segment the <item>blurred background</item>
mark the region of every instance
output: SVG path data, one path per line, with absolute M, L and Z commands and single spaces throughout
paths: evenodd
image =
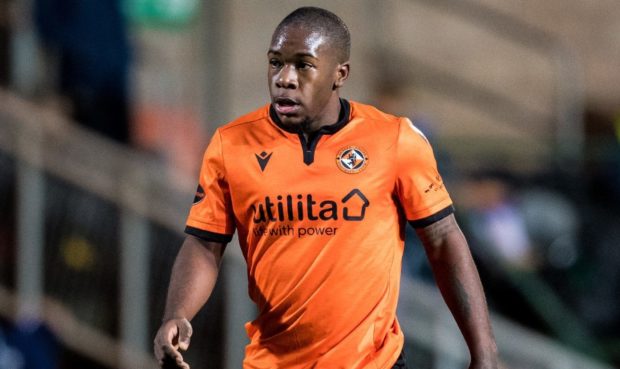
M 469 240 L 486 289 L 502 360 L 509 369 L 607 369 L 620 366 L 620 15 L 618 0 L 388 0 L 384 1 L 182 0 L 0 0 L 0 369 L 63 368 L 155 368 L 150 345 L 160 323 L 171 265 L 181 244 L 185 218 L 192 199 L 202 153 L 214 128 L 268 102 L 265 55 L 272 31 L 284 16 L 302 4 L 321 6 L 336 12 L 349 25 L 352 35 L 352 74 L 342 95 L 410 118 L 432 141 L 441 171 L 456 203 L 457 216 Z M 407 337 L 406 354 L 411 368 L 448 369 L 465 367 L 468 352 L 434 285 L 425 256 L 412 230 L 408 230 L 399 316 Z M 193 322 L 195 334 L 187 357 L 193 369 L 239 368 L 246 341 L 242 325 L 255 314 L 246 294 L 245 268 L 238 247 L 229 247 L 214 296 Z

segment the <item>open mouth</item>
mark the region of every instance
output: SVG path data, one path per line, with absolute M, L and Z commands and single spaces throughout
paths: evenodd
M 274 100 L 274 107 L 277 112 L 283 115 L 290 115 L 296 113 L 300 108 L 300 104 L 295 100 L 290 98 L 284 97 L 279 97 Z

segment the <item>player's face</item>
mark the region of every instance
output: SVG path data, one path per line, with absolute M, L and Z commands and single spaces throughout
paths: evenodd
M 282 123 L 289 126 L 294 125 L 301 125 L 304 130 L 317 128 L 324 124 L 331 124 L 337 122 L 339 107 L 337 88 L 342 86 L 348 75 L 348 63 L 338 63 L 337 55 L 330 42 L 325 36 L 317 32 L 310 32 L 294 27 L 288 27 L 273 36 L 268 55 L 269 64 L 268 71 L 269 89 L 273 106 Z

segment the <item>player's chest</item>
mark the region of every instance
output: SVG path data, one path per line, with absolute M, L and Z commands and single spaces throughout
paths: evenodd
M 252 202 L 272 196 L 275 202 L 281 201 L 295 205 L 298 200 L 309 201 L 340 201 L 347 196 L 370 198 L 380 194 L 389 196 L 392 190 L 395 176 L 394 165 L 394 156 L 387 143 L 380 139 L 367 135 L 360 137 L 350 137 L 346 135 L 323 135 L 314 140 L 306 140 L 302 137 L 290 137 L 262 142 L 255 142 L 250 145 L 241 145 L 235 149 L 235 160 L 226 164 L 231 195 L 242 202 Z

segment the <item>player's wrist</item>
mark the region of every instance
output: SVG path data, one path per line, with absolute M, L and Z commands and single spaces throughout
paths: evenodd
M 179 315 L 174 315 L 170 316 L 164 316 L 161 321 L 162 321 L 162 324 L 164 324 L 170 321 L 177 320 L 185 320 L 190 321 L 185 316 Z

